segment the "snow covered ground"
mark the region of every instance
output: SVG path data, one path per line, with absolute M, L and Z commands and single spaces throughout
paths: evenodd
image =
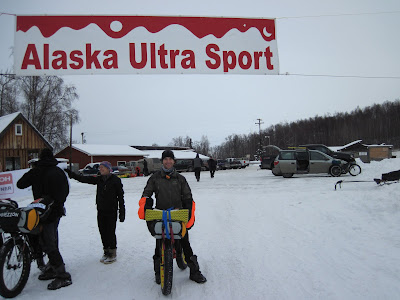
M 190 233 L 192 247 L 198 256 L 201 270 L 209 281 L 201 286 L 189 280 L 189 270 L 182 271 L 175 267 L 172 294 L 167 297 L 163 296 L 159 286 L 154 281 L 152 257 L 156 240 L 148 233 L 145 222 L 137 218 L 138 203 L 147 178 L 123 178 L 127 211 L 126 221 L 117 225 L 118 259 L 115 264 L 105 265 L 98 261 L 103 252 L 96 222 L 95 187 L 71 180 L 71 192 L 66 204 L 68 215 L 60 222 L 60 247 L 68 271 L 72 274 L 73 282 L 71 286 L 55 291 L 46 290 L 48 282 L 37 281 L 39 271 L 33 263 L 30 278 L 19 299 L 239 299 L 400 299 L 400 184 L 377 186 L 374 182 L 364 183 L 343 183 L 341 190 L 334 191 L 334 183 L 340 179 L 349 180 L 371 180 L 386 172 L 400 169 L 400 158 L 368 164 L 359 163 L 364 171 L 358 177 L 345 176 L 338 178 L 326 176 L 295 176 L 289 179 L 272 176 L 271 171 L 259 170 L 257 164 L 243 170 L 218 171 L 212 180 L 207 172 L 202 172 L 201 182 L 195 182 L 194 173 L 184 173 L 191 187 L 196 204 L 196 223 Z M 25 200 L 21 205 L 31 202 Z

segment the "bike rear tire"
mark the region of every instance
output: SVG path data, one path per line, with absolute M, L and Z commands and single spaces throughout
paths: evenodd
M 172 289 L 173 273 L 173 251 L 172 247 L 171 242 L 170 240 L 164 240 L 166 242 L 162 243 L 161 252 L 160 277 L 161 277 L 161 288 L 162 292 L 165 296 L 170 294 Z
M 359 175 L 360 173 L 361 175 L 361 167 L 359 165 L 355 164 L 354 164 L 349 167 L 349 171 L 350 175 L 355 176 Z
M 13 238 L 4 243 L 0 250 L 0 295 L 6 298 L 13 298 L 20 294 L 25 286 L 29 277 L 31 264 L 30 256 L 26 245 L 21 241 L 16 242 Z
M 334 177 L 338 177 L 342 174 L 342 170 L 340 166 L 336 165 L 332 165 L 329 169 L 329 174 Z

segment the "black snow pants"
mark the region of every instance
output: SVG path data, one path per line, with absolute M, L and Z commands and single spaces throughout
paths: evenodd
M 97 219 L 98 223 L 98 226 L 103 246 L 104 249 L 116 249 L 117 243 L 116 235 L 115 233 L 116 229 L 117 217 L 117 211 L 113 212 L 106 212 L 98 211 Z
M 64 264 L 64 262 L 59 250 L 58 245 L 58 227 L 60 219 L 61 218 L 57 218 L 56 220 L 50 223 L 43 224 L 43 228 L 41 232 L 39 241 L 43 251 L 47 253 L 50 265 L 56 268 Z
M 194 170 L 196 179 L 197 179 L 198 182 L 200 179 L 201 168 L 196 168 Z

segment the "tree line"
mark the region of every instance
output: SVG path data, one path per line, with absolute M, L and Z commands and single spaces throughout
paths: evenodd
M 350 112 L 341 112 L 333 114 L 327 114 L 323 116 L 317 116 L 292 122 L 284 122 L 262 129 L 260 133 L 241 134 L 235 134 L 229 135 L 221 145 L 210 147 L 206 136 L 202 136 L 202 141 L 193 143 L 193 148 L 200 153 L 207 155 L 211 155 L 218 158 L 237 157 L 245 157 L 250 155 L 251 160 L 257 158 L 263 150 L 259 149 L 269 144 L 277 145 L 280 148 L 286 148 L 290 146 L 298 146 L 302 144 L 324 144 L 328 146 L 336 146 L 345 145 L 356 140 L 361 140 L 366 144 L 381 144 L 383 143 L 393 145 L 395 149 L 400 147 L 400 100 L 391 101 L 387 101 L 381 104 L 376 104 L 362 108 L 358 107 Z M 191 147 L 184 141 L 192 140 L 187 136 L 186 138 L 174 138 L 170 145 Z M 178 145 L 179 141 L 183 143 Z
M 55 151 L 61 150 L 64 147 L 69 144 L 69 129 L 72 124 L 79 121 L 79 114 L 77 110 L 72 108 L 72 104 L 78 97 L 76 89 L 73 85 L 66 85 L 61 77 L 55 76 L 26 76 L 16 77 L 8 73 L 0 75 L 0 116 L 2 116 L 20 111 L 53 146 Z
M 319 143 L 331 146 L 344 145 L 356 140 L 362 140 L 366 144 L 391 144 L 396 148 L 400 148 L 400 100 L 391 101 L 362 108 L 358 107 L 350 112 L 343 112 L 314 117 L 291 122 L 280 123 L 261 130 L 260 133 L 240 134 L 230 134 L 222 144 L 212 147 L 206 135 L 201 136 L 200 141 L 193 141 L 189 136 L 173 138 L 169 146 L 175 146 L 192 148 L 199 153 L 217 158 L 238 157 L 249 157 L 253 159 L 261 154 L 263 146 L 270 144 L 283 148 L 311 143 Z M 72 123 L 79 122 L 79 114 L 77 110 L 72 108 L 73 102 L 79 98 L 76 89 L 73 85 L 66 85 L 61 77 L 55 76 L 27 76 L 17 77 L 8 73 L 0 75 L 0 117 L 20 110 L 24 115 L 53 146 L 55 151 L 60 150 L 69 144 L 69 129 Z

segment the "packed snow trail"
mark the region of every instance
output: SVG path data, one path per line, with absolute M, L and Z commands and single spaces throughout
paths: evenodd
M 375 182 L 344 185 L 335 192 L 334 187 L 339 178 L 324 176 L 310 176 L 298 175 L 288 179 L 273 176 L 270 171 L 259 170 L 257 164 L 245 169 L 218 171 L 212 180 L 207 172 L 202 172 L 200 182 L 196 182 L 194 173 L 181 173 L 187 178 L 196 202 L 196 222 L 190 233 L 192 247 L 199 260 L 200 268 L 208 281 L 201 285 L 189 280 L 189 270 L 181 271 L 175 264 L 172 293 L 167 297 L 162 295 L 160 287 L 154 281 L 152 256 L 154 252 L 155 240 L 148 232 L 145 222 L 137 218 L 138 201 L 148 178 L 123 178 L 126 206 L 126 222 L 117 224 L 118 254 L 116 262 L 108 266 L 100 263 L 102 248 L 96 220 L 95 187 L 71 180 L 71 192 L 66 203 L 67 215 L 60 223 L 60 248 L 68 270 L 72 274 L 73 285 L 52 292 L 46 289 L 48 283 L 37 280 L 39 271 L 34 263 L 27 285 L 18 299 L 193 299 L 397 299 L 400 293 L 400 185 L 377 186 Z M 360 180 L 371 180 L 386 172 L 400 169 L 400 158 L 367 164 L 360 164 L 364 171 L 356 178 Z M 344 176 L 339 179 L 355 179 L 350 176 Z M 30 203 L 28 198 L 19 204 Z

